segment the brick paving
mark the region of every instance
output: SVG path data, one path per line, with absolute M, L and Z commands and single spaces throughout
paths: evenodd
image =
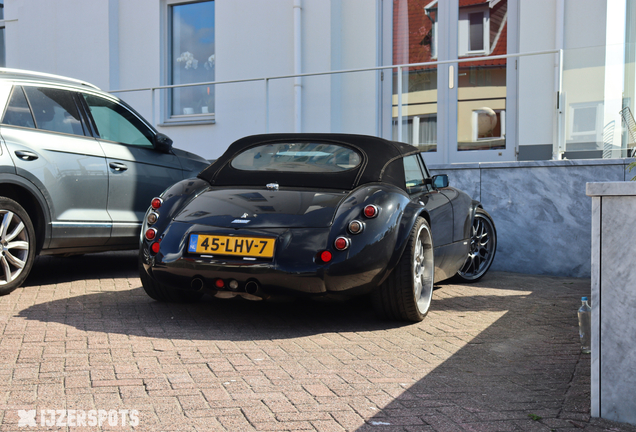
M 475 285 L 442 284 L 435 290 L 430 315 L 420 324 L 404 324 L 376 320 L 365 298 L 344 303 L 300 302 L 278 304 L 206 299 L 194 305 L 160 304 L 145 296 L 137 276 L 135 253 L 121 252 L 66 258 L 40 257 L 24 287 L 0 299 L 0 430 L 286 431 L 309 431 L 636 431 L 636 427 L 589 418 L 590 356 L 579 353 L 576 312 L 582 295 L 590 294 L 590 280 L 492 273 Z M 87 427 L 45 426 L 47 410 L 67 410 L 74 417 L 59 421 Z M 35 410 L 36 427 L 20 427 L 20 410 Z M 101 428 L 77 420 L 91 411 L 103 414 Z M 139 425 L 133 427 L 107 415 L 127 415 L 137 409 Z

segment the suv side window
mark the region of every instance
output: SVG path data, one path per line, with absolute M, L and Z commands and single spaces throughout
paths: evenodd
M 419 161 L 418 160 L 418 155 L 412 155 L 403 158 L 405 175 L 405 179 L 407 191 L 410 194 L 420 193 L 427 190 L 427 188 Z
M 21 86 L 14 86 L 7 108 L 2 119 L 2 124 L 31 128 L 35 128 L 35 123 L 24 92 Z
M 48 88 L 44 87 L 40 88 L 25 86 L 24 90 L 33 111 L 35 122 L 37 128 L 50 131 L 76 135 L 85 135 L 79 112 L 72 92 L 60 89 Z
M 153 141 L 154 133 L 130 111 L 123 106 L 107 99 L 88 94 L 82 94 L 90 109 L 97 131 L 98 136 L 102 139 L 130 145 L 153 148 Z

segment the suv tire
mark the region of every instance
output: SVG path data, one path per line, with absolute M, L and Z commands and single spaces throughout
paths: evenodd
M 13 291 L 25 281 L 33 265 L 35 258 L 36 241 L 34 228 L 30 218 L 24 208 L 14 200 L 4 197 L 0 197 L 0 295 L 6 295 Z

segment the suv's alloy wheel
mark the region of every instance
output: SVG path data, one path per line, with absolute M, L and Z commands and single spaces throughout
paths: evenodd
M 35 256 L 35 232 L 31 221 L 25 210 L 16 201 L 0 196 L 0 295 L 6 295 L 21 285 L 28 275 L 32 267 Z

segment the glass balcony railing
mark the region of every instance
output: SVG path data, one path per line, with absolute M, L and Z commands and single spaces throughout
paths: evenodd
M 476 58 L 325 72 L 190 84 L 179 86 L 161 86 L 113 91 L 157 125 L 210 123 L 221 120 L 232 129 L 232 139 L 249 134 L 273 132 L 313 132 L 369 134 L 411 143 L 434 157 L 453 147 L 458 154 L 475 150 L 518 149 L 527 146 L 539 144 L 548 148 L 548 156 L 557 159 L 630 157 L 636 144 L 635 44 L 488 56 L 488 61 L 500 59 L 499 64 L 486 65 L 483 59 Z M 170 95 L 174 88 L 196 87 L 210 90 L 212 102 L 184 108 L 171 117 Z M 437 136 L 455 137 L 454 142 L 441 142 Z M 440 78 L 441 72 L 450 81 L 447 86 Z M 448 121 L 454 111 L 455 123 Z M 446 90 L 455 87 L 455 93 Z M 454 135 L 447 132 L 454 128 Z

